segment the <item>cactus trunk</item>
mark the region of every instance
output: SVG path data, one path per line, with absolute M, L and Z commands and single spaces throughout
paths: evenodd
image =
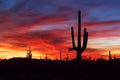
M 80 61 L 81 59 L 81 52 L 79 51 L 77 51 L 76 58 L 77 56 L 77 61 Z

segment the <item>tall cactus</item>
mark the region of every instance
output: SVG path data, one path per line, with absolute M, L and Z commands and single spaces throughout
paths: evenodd
M 79 10 L 78 15 L 78 37 L 77 46 L 75 45 L 74 34 L 74 29 L 72 26 L 71 29 L 72 43 L 72 48 L 69 48 L 69 51 L 74 50 L 76 51 L 76 56 L 78 61 L 82 60 L 81 59 L 81 56 L 82 52 L 86 49 L 88 38 L 88 33 L 86 28 L 84 28 L 84 33 L 83 40 L 83 44 L 81 47 L 81 13 Z
M 110 52 L 109 50 L 109 61 L 112 60 L 111 50 Z
M 48 60 L 48 57 L 46 53 L 45 58 L 45 60 Z
M 62 61 L 62 50 L 60 50 L 60 61 Z

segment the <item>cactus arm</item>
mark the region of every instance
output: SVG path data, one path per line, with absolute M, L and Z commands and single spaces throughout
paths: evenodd
M 88 33 L 85 27 L 84 32 L 84 36 L 82 48 L 82 52 L 86 49 L 88 38 Z
M 73 48 L 76 48 L 75 44 L 74 35 L 74 29 L 75 28 L 71 27 L 71 32 L 72 40 L 72 44 Z
M 69 48 L 69 51 L 76 50 L 78 48 Z

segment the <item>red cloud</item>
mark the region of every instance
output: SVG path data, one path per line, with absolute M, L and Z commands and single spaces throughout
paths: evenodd
M 23 33 L 15 34 L 16 33 L 9 34 L 5 34 L 3 37 L 4 40 L 5 38 L 4 42 L 9 45 L 12 45 L 10 46 L 6 46 L 6 47 L 11 49 L 14 50 L 20 50 L 25 51 L 29 44 L 30 45 L 31 45 L 33 51 L 38 51 L 36 52 L 44 54 L 47 53 L 49 55 L 53 55 L 54 53 L 54 57 L 59 55 L 59 54 L 58 50 L 62 49 L 65 50 L 63 49 L 68 49 L 69 45 L 66 45 L 69 43 L 67 42 L 69 38 L 66 34 L 66 31 L 64 30 L 48 30 L 46 31 L 39 31 Z

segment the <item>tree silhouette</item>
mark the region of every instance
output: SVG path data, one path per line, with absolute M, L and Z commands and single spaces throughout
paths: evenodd
M 74 50 L 76 51 L 76 56 L 78 61 L 82 60 L 81 59 L 81 56 L 82 52 L 86 49 L 88 38 L 88 33 L 86 28 L 84 28 L 84 33 L 83 40 L 83 44 L 81 47 L 81 13 L 79 10 L 78 15 L 78 37 L 77 46 L 75 45 L 74 34 L 74 29 L 72 26 L 71 29 L 72 43 L 72 48 L 69 48 L 69 51 Z

